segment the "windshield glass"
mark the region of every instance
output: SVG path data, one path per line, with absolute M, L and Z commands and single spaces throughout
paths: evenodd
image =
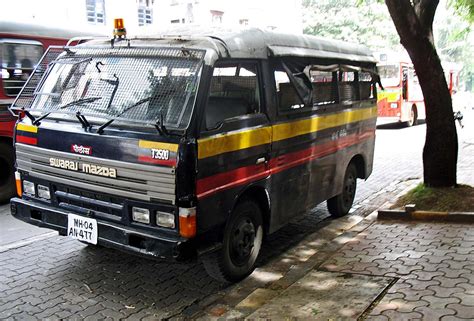
M 0 40 L 0 51 L 1 73 L 5 95 L 10 96 L 17 96 L 26 81 L 43 54 L 43 48 L 41 43 L 31 42 L 31 43 L 12 40 Z
M 79 112 L 83 115 L 96 118 L 115 119 L 135 123 L 152 125 L 162 120 L 165 126 L 179 129 L 187 127 L 195 100 L 202 64 L 203 52 L 178 49 L 142 48 L 101 48 L 78 48 L 61 55 L 52 65 L 45 80 L 35 92 L 35 98 L 31 106 L 31 111 L 52 112 L 51 118 Z
M 381 80 L 382 84 L 384 87 L 391 86 L 399 86 L 400 82 L 400 75 L 399 66 L 398 64 L 394 65 L 380 65 L 378 66 L 378 70 Z

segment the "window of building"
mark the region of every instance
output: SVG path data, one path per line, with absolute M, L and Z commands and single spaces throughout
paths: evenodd
M 144 26 L 149 25 L 153 23 L 153 0 L 138 0 L 138 22 L 139 26 Z
M 105 0 L 86 0 L 86 9 L 87 19 L 88 23 L 95 24 L 101 24 L 105 25 L 106 22 L 105 17 Z
M 215 10 L 210 10 L 212 18 L 212 23 L 221 24 L 223 19 L 223 16 L 224 12 Z

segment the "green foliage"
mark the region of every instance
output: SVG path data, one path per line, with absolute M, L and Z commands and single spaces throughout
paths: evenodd
M 385 5 L 376 1 L 367 0 L 365 5 L 358 5 L 359 0 L 303 0 L 303 20 L 305 33 L 340 40 L 365 44 L 374 50 L 378 50 L 390 48 L 400 50 L 399 39 Z
M 449 5 L 453 7 L 461 17 L 462 15 L 466 20 L 467 21 L 471 23 L 474 23 L 474 1 L 472 0 L 449 0 Z

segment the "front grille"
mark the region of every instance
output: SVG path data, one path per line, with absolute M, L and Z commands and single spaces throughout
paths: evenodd
M 83 190 L 88 190 L 93 193 L 113 195 L 120 197 L 143 201 L 157 201 L 175 205 L 175 168 L 137 164 L 73 154 L 51 150 L 23 144 L 16 144 L 17 166 L 19 170 L 26 171 L 33 177 L 46 180 L 59 185 L 73 187 Z M 117 178 L 104 177 L 50 166 L 50 157 L 77 162 L 82 162 L 115 168 L 117 172 Z
M 52 189 L 59 207 L 81 213 L 85 215 L 89 215 L 100 216 L 114 220 L 120 220 L 122 217 L 124 205 L 124 199 L 100 193 L 96 193 L 63 186 L 55 184 L 52 184 Z

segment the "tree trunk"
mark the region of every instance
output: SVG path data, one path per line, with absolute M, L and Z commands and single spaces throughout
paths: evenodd
M 433 41 L 432 26 L 435 12 L 439 1 L 435 0 L 385 0 L 387 6 L 403 45 L 410 56 L 417 74 L 424 97 L 426 113 L 426 139 L 423 154 L 424 182 L 427 186 L 436 187 L 450 187 L 456 185 L 456 172 L 458 149 L 458 140 L 453 113 L 452 102 L 442 66 Z

